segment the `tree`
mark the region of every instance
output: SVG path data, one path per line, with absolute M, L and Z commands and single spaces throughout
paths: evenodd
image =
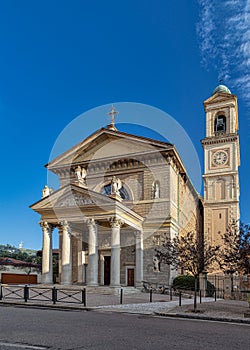
M 224 272 L 233 274 L 234 272 L 238 272 L 247 274 L 250 273 L 250 226 L 233 220 L 231 224 L 228 227 L 225 233 L 221 235 L 223 243 L 221 250 L 220 266 Z
M 35 250 L 23 249 L 21 250 L 9 244 L 5 244 L 7 245 L 0 245 L 0 257 L 6 257 L 15 259 L 27 262 L 36 262 L 34 261 L 36 258 L 36 252 Z
M 171 265 L 176 268 L 179 268 L 195 276 L 207 269 L 215 262 L 219 251 L 219 246 L 211 246 L 206 243 L 201 235 L 197 235 L 197 234 L 193 232 L 188 232 L 185 236 L 177 237 L 172 240 L 166 236 L 161 247 L 156 248 L 156 253 L 161 262 Z

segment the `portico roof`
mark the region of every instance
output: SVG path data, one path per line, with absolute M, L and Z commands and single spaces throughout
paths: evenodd
M 115 217 L 122 220 L 125 224 L 141 231 L 142 227 L 143 218 L 132 210 L 116 199 L 80 186 L 75 184 L 68 184 L 46 197 L 31 205 L 30 208 L 31 208 L 42 216 L 42 220 L 45 220 L 52 224 L 56 225 L 63 220 L 67 220 L 73 223 L 82 222 L 86 221 L 89 218 L 93 218 L 103 225 L 108 222 L 109 218 Z

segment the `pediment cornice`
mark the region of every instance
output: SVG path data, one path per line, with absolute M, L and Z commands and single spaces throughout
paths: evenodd
M 59 156 L 46 165 L 47 168 L 52 171 L 56 168 L 71 164 L 78 164 L 95 159 L 96 158 L 101 159 L 107 157 L 111 153 L 108 147 L 111 143 L 112 154 L 119 156 L 127 154 L 131 154 L 138 153 L 133 150 L 141 152 L 164 149 L 172 144 L 143 137 L 103 128 L 91 135 L 81 142 Z M 105 156 L 105 150 L 107 151 Z

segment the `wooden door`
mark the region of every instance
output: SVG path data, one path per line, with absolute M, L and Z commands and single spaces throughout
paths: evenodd
M 111 257 L 109 256 L 104 256 L 104 285 L 110 285 L 110 273 Z
M 127 271 L 127 285 L 130 286 L 134 286 L 134 268 L 128 268 Z

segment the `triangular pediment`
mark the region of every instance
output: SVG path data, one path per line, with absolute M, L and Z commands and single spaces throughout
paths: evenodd
M 53 193 L 30 206 L 30 208 L 40 214 L 43 220 L 47 221 L 55 225 L 61 220 L 65 220 L 66 217 L 72 222 L 83 222 L 88 218 L 93 218 L 98 220 L 107 222 L 110 217 L 117 217 L 123 220 L 124 223 L 137 229 L 141 229 L 141 225 L 143 218 L 132 210 L 119 201 L 114 198 L 111 198 L 106 195 L 72 184 L 71 184 L 61 188 Z
M 93 206 L 107 204 L 113 204 L 114 200 L 105 195 L 86 189 L 76 185 L 71 184 L 59 189 L 50 195 L 31 205 L 31 208 L 37 211 L 49 209 L 54 208 L 62 208 L 81 207 L 90 205 Z
M 223 103 L 231 101 L 235 101 L 236 100 L 236 96 L 232 94 L 224 93 L 220 92 L 213 95 L 211 97 L 204 101 L 204 104 L 205 106 L 210 104 Z
M 142 137 L 107 129 L 100 129 L 95 133 L 49 163 L 47 166 L 50 169 L 78 163 L 113 157 L 122 157 L 145 152 L 152 151 L 156 149 L 164 149 L 172 145 L 171 144 Z

